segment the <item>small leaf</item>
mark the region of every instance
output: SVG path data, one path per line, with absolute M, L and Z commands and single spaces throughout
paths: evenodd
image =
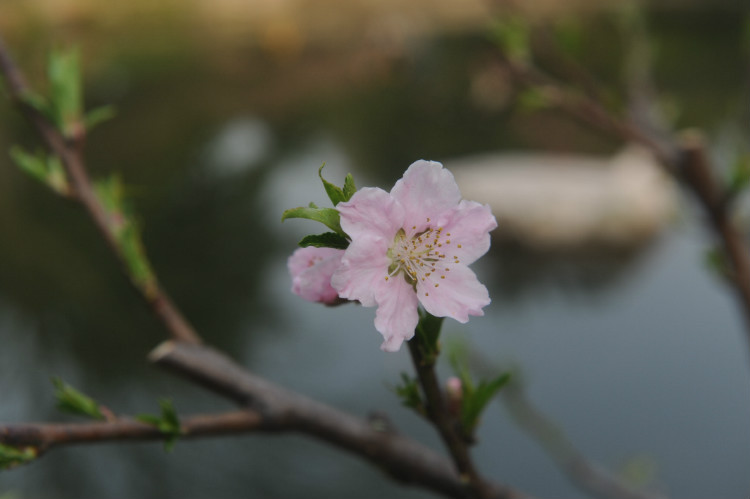
M 322 170 L 326 164 L 324 162 L 319 169 L 319 176 L 324 186 L 326 192 L 333 205 L 336 206 L 340 202 L 345 201 L 345 194 L 341 188 L 329 182 L 322 177 Z
M 332 208 L 318 208 L 311 203 L 311 207 L 300 207 L 287 210 L 282 214 L 282 221 L 291 218 L 300 218 L 314 220 L 322 223 L 343 237 L 347 237 L 340 225 L 340 219 L 339 212 Z
M 161 416 L 156 416 L 149 414 L 141 414 L 135 417 L 137 420 L 156 427 L 160 432 L 166 436 L 164 443 L 165 452 L 171 452 L 178 438 L 182 434 L 179 419 L 171 401 L 167 399 L 163 399 L 159 403 L 161 411 Z
M 519 16 L 505 16 L 502 20 L 496 21 L 490 34 L 491 38 L 502 48 L 508 58 L 520 62 L 527 62 L 530 58 L 531 51 L 530 46 L 530 29 L 527 21 Z
M 488 404 L 501 388 L 507 384 L 511 378 L 511 373 L 504 373 L 490 381 L 481 381 L 475 389 L 470 390 L 464 385 L 465 390 L 462 408 L 462 425 L 465 432 L 469 435 L 473 434 L 474 430 L 478 424 L 481 414 Z
M 536 86 L 527 87 L 522 90 L 518 96 L 518 104 L 524 111 L 531 112 L 542 110 L 551 107 L 552 104 L 546 91 L 543 87 Z
M 20 169 L 31 176 L 49 187 L 58 194 L 65 196 L 69 195 L 70 189 L 65 171 L 59 158 L 51 155 L 47 156 L 41 152 L 37 152 L 34 156 L 17 146 L 13 146 L 10 151 L 11 157 Z
M 713 272 L 722 277 L 726 277 L 730 275 L 730 265 L 727 259 L 726 253 L 719 247 L 709 249 L 705 252 L 704 259 L 706 266 Z
M 423 401 L 417 380 L 402 372 L 401 375 L 402 381 L 401 385 L 396 386 L 395 390 L 403 405 L 412 409 L 423 415 L 426 414 Z
M 49 57 L 48 66 L 48 76 L 50 83 L 50 102 L 56 124 L 63 135 L 69 138 L 75 137 L 81 127 L 82 109 L 83 109 L 79 59 L 79 55 L 76 49 L 53 51 Z
M 87 113 L 84 119 L 84 124 L 87 131 L 91 130 L 98 125 L 111 119 L 116 116 L 116 110 L 114 106 L 108 105 L 105 106 L 97 107 Z
M 28 153 L 19 146 L 13 146 L 10 151 L 11 158 L 21 170 L 43 183 L 47 184 L 47 175 L 48 177 L 47 167 L 44 156 L 40 154 L 34 155 Z
M 10 469 L 22 464 L 28 463 L 38 457 L 38 452 L 36 448 L 32 447 L 23 447 L 19 448 L 2 444 L 0 444 L 0 469 Z
M 355 184 L 353 176 L 349 173 L 345 178 L 343 190 L 344 196 L 344 201 L 349 201 L 356 191 L 357 190 Z
M 750 154 L 740 154 L 735 160 L 730 171 L 727 189 L 730 195 L 734 196 L 746 189 L 750 183 Z
M 317 247 L 326 247 L 338 249 L 346 249 L 350 242 L 345 238 L 338 234 L 333 232 L 328 232 L 322 234 L 306 236 L 298 243 L 300 247 L 306 247 L 310 246 Z
M 94 185 L 96 194 L 108 214 L 108 225 L 116 240 L 117 247 L 128 270 L 129 277 L 135 286 L 148 296 L 152 296 L 157 287 L 157 280 L 148 260 L 137 223 L 130 214 L 124 198 L 124 187 L 119 177 L 114 175 L 106 179 L 97 181 Z
M 93 419 L 102 420 L 106 419 L 99 409 L 99 404 L 89 397 L 74 388 L 58 377 L 56 377 L 51 380 L 56 389 L 55 394 L 57 401 L 57 406 L 58 410 L 72 414 L 85 416 Z

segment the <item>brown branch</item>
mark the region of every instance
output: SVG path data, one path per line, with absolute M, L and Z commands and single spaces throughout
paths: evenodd
M 35 447 L 39 456 L 54 447 L 73 444 L 115 441 L 163 440 L 169 437 L 154 426 L 129 418 L 116 418 L 115 420 L 103 422 L 69 423 L 34 423 L 12 424 L 0 426 L 0 444 L 20 447 Z M 225 434 L 233 434 L 254 431 L 261 427 L 262 417 L 254 410 L 237 410 L 219 414 L 195 415 L 181 418 L 180 425 L 181 433 L 180 438 L 208 437 Z
M 408 344 L 413 364 L 426 399 L 426 415 L 439 432 L 452 457 L 455 464 L 462 476 L 478 497 L 485 497 L 490 493 L 476 469 L 469 453 L 468 444 L 459 432 L 455 419 L 448 412 L 440 386 L 434 368 L 434 362 L 428 362 L 423 355 L 416 336 Z
M 113 226 L 106 211 L 95 193 L 86 171 L 85 164 L 76 142 L 67 140 L 55 126 L 35 108 L 28 103 L 27 98 L 30 92 L 22 73 L 14 63 L 1 37 L 0 38 L 0 72 L 5 78 L 10 96 L 34 127 L 49 150 L 61 159 L 72 191 L 70 196 L 80 203 L 86 211 L 100 234 L 123 268 L 126 274 L 130 276 L 125 258 L 117 241 Z M 199 344 L 201 338 L 173 304 L 166 292 L 156 283 L 146 292 L 138 287 L 134 286 L 150 307 L 154 314 L 163 324 L 173 339 Z
M 380 430 L 376 426 L 301 395 L 286 390 L 250 373 L 223 354 L 206 346 L 167 341 L 155 349 L 149 356 L 153 362 L 238 403 L 248 406 L 263 416 L 263 430 L 268 431 L 295 431 L 309 435 L 351 452 L 375 464 L 398 481 L 417 485 L 444 495 L 457 498 L 478 497 L 448 460 L 409 438 Z M 518 499 L 529 496 L 503 485 L 485 484 L 484 497 Z

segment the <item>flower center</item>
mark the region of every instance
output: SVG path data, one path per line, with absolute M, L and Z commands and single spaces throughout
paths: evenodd
M 411 237 L 407 236 L 403 228 L 398 231 L 387 254 L 391 261 L 385 281 L 401 272 L 406 281 L 415 288 L 430 285 L 435 288 L 439 287 L 440 281 L 446 278 L 446 273 L 450 271 L 452 265 L 460 263 L 457 256 L 450 256 L 449 250 L 451 246 L 459 248 L 462 246 L 451 242 L 451 233 L 444 233 L 443 227 L 433 228 L 428 227 L 425 231 L 415 234 Z M 424 294 L 429 297 L 428 292 Z

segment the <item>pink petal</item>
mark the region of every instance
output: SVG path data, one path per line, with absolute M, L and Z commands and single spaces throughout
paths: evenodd
M 391 260 L 387 257 L 387 250 L 392 240 L 370 235 L 364 235 L 352 241 L 341 259 L 341 264 L 335 272 L 331 280 L 332 286 L 337 290 L 340 297 L 359 301 L 365 306 L 373 306 L 377 304 L 374 291 L 379 286 L 385 283 L 385 278 L 388 274 L 388 268 Z
M 489 232 L 497 228 L 497 223 L 488 206 L 471 201 L 460 201 L 456 208 L 445 220 L 443 227 L 444 240 L 451 241 L 450 245 L 444 245 L 444 250 L 451 257 L 456 257 L 464 265 L 469 265 L 487 252 L 490 246 L 490 239 Z
M 448 272 L 437 272 L 424 282 L 420 281 L 417 286 L 417 293 L 419 300 L 427 311 L 431 314 L 438 317 L 450 317 L 462 323 L 467 323 L 469 315 L 480 316 L 484 315 L 482 308 L 490 303 L 489 295 L 485 286 L 480 283 L 472 270 L 463 265 L 453 265 Z
M 398 351 L 403 341 L 408 340 L 413 337 L 418 321 L 418 301 L 412 286 L 405 281 L 401 276 L 395 276 L 377 287 L 376 292 L 378 306 L 374 323 L 377 330 L 383 335 L 385 340 L 381 346 L 382 350 L 390 352 Z
M 404 215 L 402 207 L 386 192 L 378 188 L 362 188 L 356 192 L 348 202 L 338 203 L 337 208 L 339 212 L 342 229 L 353 239 L 363 236 L 379 236 L 387 238 L 390 243 L 397 232 L 402 226 Z
M 331 285 L 331 277 L 340 264 L 344 251 L 339 249 L 306 247 L 297 249 L 288 259 L 287 265 L 292 278 L 292 292 L 308 301 L 332 304 L 338 300 L 338 293 Z
M 391 191 L 391 196 L 405 209 L 407 234 L 411 236 L 415 233 L 423 231 L 428 226 L 434 226 L 438 219 L 446 212 L 455 208 L 461 199 L 460 192 L 452 174 L 437 162 L 419 160 L 412 164 L 404 174 L 402 179 L 398 180 Z M 417 229 L 412 229 L 415 225 Z

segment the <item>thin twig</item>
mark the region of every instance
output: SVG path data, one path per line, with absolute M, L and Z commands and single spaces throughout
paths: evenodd
M 434 368 L 434 363 L 428 361 L 424 358 L 416 337 L 407 343 L 408 344 L 413 364 L 426 399 L 426 410 L 427 416 L 437 429 L 450 453 L 456 466 L 467 486 L 471 488 L 478 497 L 487 497 L 490 492 L 475 467 L 470 455 L 467 442 L 460 434 L 455 420 L 448 412 Z
M 103 422 L 67 423 L 35 423 L 9 424 L 0 426 L 0 444 L 21 447 L 34 447 L 37 451 L 37 455 L 41 455 L 54 447 L 73 444 L 118 441 L 149 440 L 163 440 L 171 437 L 152 425 L 129 418 L 120 417 L 111 421 Z M 194 415 L 180 418 L 180 438 L 208 437 L 225 434 L 234 434 L 255 431 L 261 427 L 262 417 L 258 412 L 247 409 L 215 414 Z
M 89 215 L 98 231 L 112 252 L 121 264 L 125 272 L 129 276 L 127 264 L 106 211 L 97 196 L 87 175 L 84 161 L 75 142 L 81 141 L 68 141 L 50 121 L 35 108 L 28 103 L 26 97 L 30 92 L 22 73 L 14 63 L 1 37 L 0 38 L 0 73 L 4 76 L 11 97 L 34 127 L 49 150 L 61 160 L 72 190 L 71 197 L 82 205 Z M 147 293 L 134 286 L 150 307 L 155 315 L 163 324 L 172 338 L 191 343 L 200 343 L 200 338 L 193 328 L 174 305 L 168 294 L 155 282 Z

